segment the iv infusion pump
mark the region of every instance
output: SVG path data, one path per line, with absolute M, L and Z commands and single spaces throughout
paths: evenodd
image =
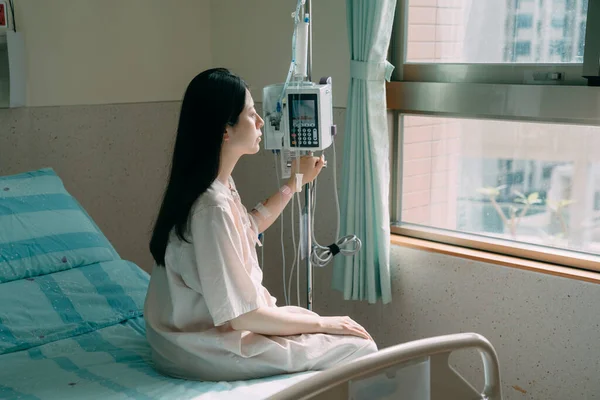
M 283 151 L 315 151 L 324 150 L 332 144 L 336 129 L 333 123 L 333 111 L 331 78 L 322 78 L 319 84 L 308 82 L 290 83 L 286 88 L 284 84 L 276 84 L 268 86 L 263 89 L 263 111 L 265 123 L 264 130 L 264 145 L 266 150 Z

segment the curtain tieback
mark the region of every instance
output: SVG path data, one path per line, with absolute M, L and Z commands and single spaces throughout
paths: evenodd
M 391 75 L 394 69 L 394 66 L 386 60 L 386 61 L 380 63 L 359 61 L 351 60 L 350 65 L 350 74 L 352 78 L 370 81 L 380 81 L 384 79 L 389 82 L 391 78 Z

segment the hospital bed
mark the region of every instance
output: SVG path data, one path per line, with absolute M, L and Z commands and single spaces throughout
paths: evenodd
M 151 367 L 151 352 L 146 339 L 142 312 L 149 276 L 133 263 L 122 260 L 94 222 L 76 200 L 65 190 L 61 180 L 51 168 L 0 178 L 0 399 L 201 399 L 269 399 L 276 400 L 307 399 L 380 399 L 409 397 L 386 397 L 394 390 L 413 391 L 416 399 L 500 399 L 499 378 L 496 355 L 490 343 L 478 335 L 465 334 L 423 340 L 393 347 L 328 371 L 298 373 L 241 382 L 199 382 L 174 379 L 159 374 Z M 479 349 L 483 355 L 486 378 L 486 388 L 481 396 L 448 365 L 448 356 L 454 350 L 471 347 Z

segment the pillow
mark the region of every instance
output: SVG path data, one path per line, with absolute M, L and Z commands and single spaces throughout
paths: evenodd
M 150 276 L 134 264 L 123 259 L 109 262 L 92 264 L 78 268 L 0 284 L 0 355 L 28 349 L 37 346 L 104 328 L 142 315 L 145 297 Z
M 62 181 L 52 169 L 48 168 L 16 175 L 0 177 L 0 283 L 30 277 L 41 275 L 94 263 L 121 259 L 116 251 L 84 209 L 65 189 Z

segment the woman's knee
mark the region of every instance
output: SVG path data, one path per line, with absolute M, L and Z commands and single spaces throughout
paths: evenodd
M 368 340 L 364 339 L 364 341 L 363 345 L 357 352 L 361 353 L 362 355 L 366 355 L 374 353 L 378 351 L 378 348 L 375 342 L 371 340 Z
M 353 345 L 354 349 L 348 356 L 347 360 L 345 361 L 349 361 L 357 359 L 367 355 L 372 354 L 378 351 L 377 345 L 374 341 L 366 339 L 358 338 L 353 339 Z

